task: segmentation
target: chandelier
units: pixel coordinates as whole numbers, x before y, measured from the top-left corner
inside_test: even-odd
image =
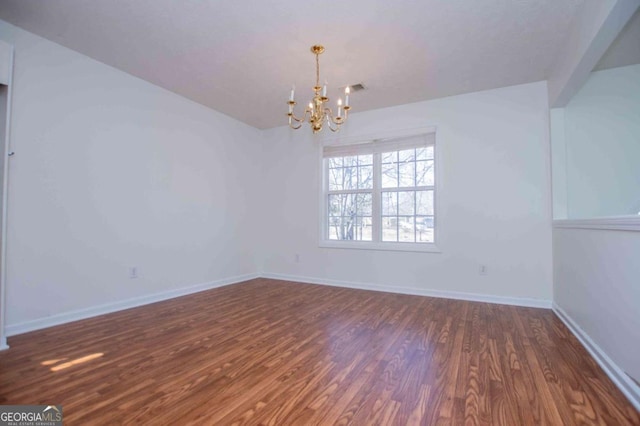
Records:
[[[322,45],[313,45],[310,50],[316,57],[316,83],[313,89],[314,95],[311,101],[306,108],[302,117],[300,118],[294,115],[294,107],[296,103],[294,99],[295,93],[295,86],[292,87],[288,104],[288,123],[290,128],[295,129],[299,129],[305,121],[308,121],[314,133],[322,131],[323,123],[326,122],[330,130],[334,132],[338,131],[341,125],[347,120],[348,112],[351,108],[349,105],[349,97],[350,89],[347,85],[345,89],[345,103],[342,107],[342,99],[338,99],[337,104],[337,113],[334,117],[333,111],[326,105],[329,100],[327,96],[327,85],[326,80],[324,86],[320,87],[319,68],[319,55],[323,53],[325,49]]]

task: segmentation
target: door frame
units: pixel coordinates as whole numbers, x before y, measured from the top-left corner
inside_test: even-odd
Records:
[[[0,226],[1,239],[0,244],[0,350],[9,349],[6,339],[6,288],[7,266],[7,231],[8,227],[7,223],[8,203],[8,185],[10,158],[13,154],[10,148],[12,96],[14,57],[14,46],[10,44],[0,40],[3,46],[7,56],[7,67],[6,84],[7,88],[6,111],[6,118],[4,140],[4,154],[1,160],[4,164],[2,180],[0,189],[1,193],[2,201],[1,221]]]

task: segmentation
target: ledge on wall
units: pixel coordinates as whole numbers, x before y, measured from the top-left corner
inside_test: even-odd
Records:
[[[607,230],[630,231],[640,232],[640,215],[638,216],[626,216],[599,218],[577,219],[559,219],[553,221],[553,228],[559,228],[586,229],[601,230]]]

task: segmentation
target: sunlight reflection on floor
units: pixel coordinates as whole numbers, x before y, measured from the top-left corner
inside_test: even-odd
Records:
[[[62,370],[70,367],[76,365],[84,363],[104,356],[104,353],[95,353],[82,357],[69,361],[56,365],[49,369],[54,372]],[[67,360],[69,358],[62,358],[60,359],[54,359],[41,362],[41,365],[46,366],[57,364],[59,362]]]

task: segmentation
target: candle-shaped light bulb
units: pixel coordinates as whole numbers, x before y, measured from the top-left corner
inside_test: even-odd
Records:
[[[309,104],[309,108],[312,112],[313,108],[313,103],[310,102]]]
[[[345,106],[349,106],[349,100],[350,88],[348,85],[345,89]]]
[[[326,97],[327,95],[327,82],[326,79],[322,90],[322,97]]]
[[[342,99],[338,99],[337,103],[338,107],[337,117],[340,118],[342,114]]]
[[[290,95],[289,101],[294,101],[295,87],[295,85],[293,85],[291,90]]]

